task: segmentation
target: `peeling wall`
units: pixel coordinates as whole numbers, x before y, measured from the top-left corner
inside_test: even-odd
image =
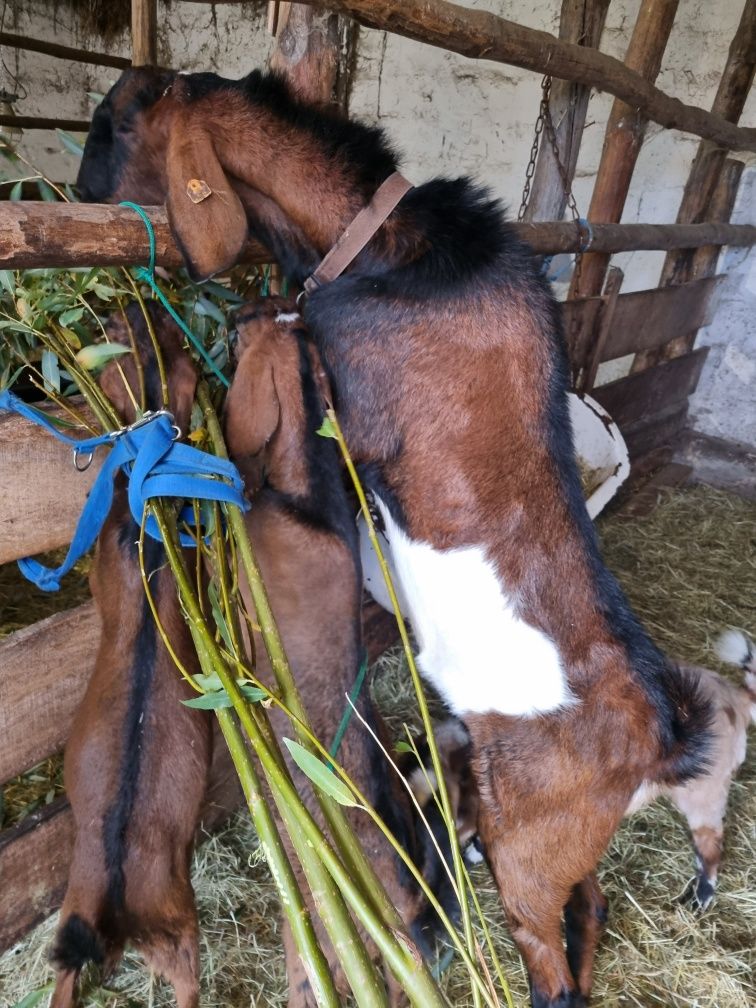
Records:
[[[383,126],[404,156],[405,172],[416,183],[438,174],[474,174],[487,184],[516,212],[520,199],[540,93],[540,76],[491,62],[470,60],[395,36],[362,29],[351,97],[351,113]],[[756,445],[756,252],[734,250],[724,255],[721,267],[730,274],[721,293],[715,319],[698,341],[713,347],[690,411],[696,428],[707,433]],[[160,59],[185,69],[211,69],[235,77],[266,60],[271,42],[265,30],[263,5],[252,3],[211,5],[176,1],[161,8]],[[682,0],[658,80],[660,88],[688,103],[710,108],[744,0]],[[651,125],[639,158],[622,221],[673,222],[697,145],[695,138]],[[92,107],[86,91],[105,91],[118,72],[66,63],[35,54],[17,54],[5,49],[5,63],[30,93],[18,106],[18,114],[88,118]],[[100,50],[103,43],[81,37],[68,8],[39,0],[12,0],[6,5],[5,30]],[[595,93],[591,99],[574,189],[580,211],[587,210],[612,97]],[[560,0],[464,0],[468,6],[490,10],[523,24],[551,32],[558,31]],[[28,133],[21,149],[55,178],[72,178],[76,171],[75,159],[61,152],[54,134]],[[612,0],[602,41],[603,52],[623,58],[641,0]],[[615,262],[625,271],[625,291],[656,287],[665,254],[644,252],[615,256]],[[743,178],[735,219],[755,223],[756,157],[752,156]],[[741,123],[756,126],[756,95],[751,95]],[[128,56],[126,37],[113,50]],[[617,368],[603,372],[605,381],[617,376]],[[3,70],[3,86],[12,89]]]

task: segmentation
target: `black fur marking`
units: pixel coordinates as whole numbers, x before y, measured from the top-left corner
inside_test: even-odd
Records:
[[[359,543],[353,512],[345,489],[336,441],[316,434],[324,418],[324,407],[313,376],[306,338],[303,330],[298,334],[301,389],[303,397],[305,420],[304,450],[308,473],[308,490],[306,495],[292,495],[279,490],[269,481],[261,492],[268,499],[273,499],[282,507],[307,524],[330,532],[346,543],[353,556],[359,573]]]
[[[156,74],[152,71],[133,70],[125,72],[94,111],[76,182],[80,197],[83,202],[107,202],[119,184],[128,159],[134,122],[139,112],[152,106],[161,96],[173,76],[171,72]],[[121,113],[116,113],[119,92],[130,85],[137,74],[143,82]]]
[[[157,632],[146,595],[142,601],[141,619],[132,650],[132,662],[130,670],[131,687],[127,713],[123,728],[122,755],[119,786],[115,800],[105,814],[103,824],[103,837],[105,852],[105,862],[108,875],[107,910],[103,924],[104,928],[111,914],[120,914],[125,908],[125,888],[124,865],[126,853],[126,834],[138,791],[145,719],[157,656]],[[147,536],[144,548],[144,563],[147,574],[155,572],[163,562],[164,552],[163,545]],[[138,537],[138,527],[131,521],[127,534],[132,541]],[[153,579],[152,586],[154,597],[159,594],[159,585]]]
[[[575,991],[563,990],[557,997],[552,999],[536,988],[531,983],[531,1002],[532,1008],[585,1008],[586,1004],[586,1000],[582,995]]]
[[[163,408],[162,387],[154,346],[147,327],[141,305],[135,301],[130,301],[126,309],[126,317],[135,338],[143,368],[146,401],[144,406],[148,410],[158,410]],[[146,300],[144,304],[156,333],[158,333],[166,318],[165,310],[154,300]]]
[[[103,946],[94,928],[75,913],[69,916],[58,933],[51,955],[51,959],[59,969],[78,973],[89,961],[101,966],[104,961],[105,955]]]
[[[567,404],[568,363],[557,305],[549,300],[545,305],[549,310],[553,368],[549,398],[548,435],[550,450],[573,522],[580,532],[603,615],[626,651],[630,663],[656,712],[662,756],[669,762],[668,776],[671,781],[683,781],[699,773],[705,764],[710,744],[711,705],[704,697],[694,679],[666,658],[652,642],[630,607],[616,579],[603,563],[595,529],[586,509],[574,453],[572,431]]]

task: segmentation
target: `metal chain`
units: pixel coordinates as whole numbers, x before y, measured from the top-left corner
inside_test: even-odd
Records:
[[[517,217],[518,221],[523,221],[527,209],[542,135],[545,135],[551,147],[569,210],[573,221],[577,226],[582,247],[575,253],[575,265],[574,284],[579,282],[583,254],[590,242],[590,232],[586,241],[580,215],[568,175],[566,167],[562,162],[555,128],[550,109],[550,94],[553,78],[549,75],[544,75],[541,84],[542,94],[534,130],[534,137],[526,172],[522,198]]]

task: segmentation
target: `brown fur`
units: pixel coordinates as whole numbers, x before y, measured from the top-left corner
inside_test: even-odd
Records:
[[[142,647],[155,631],[146,605],[135,542],[138,530],[129,513],[124,479],[119,474],[112,508],[100,536],[90,581],[103,628],[94,672],[76,716],[65,755],[65,781],[76,824],[74,851],[55,953],[61,967],[52,1001],[53,1008],[67,1008],[74,1003],[78,969],[71,962],[82,957],[72,943],[71,930],[87,933],[90,948],[98,946],[106,971],[115,967],[127,942],[133,942],[151,968],[174,985],[178,1008],[196,1008],[199,990],[198,925],[189,874],[190,858],[211,756],[210,722],[207,713],[185,708],[180,701],[194,694],[181,678],[160,638],[155,639],[151,676]],[[152,316],[168,370],[170,402],[177,423],[186,434],[195,384],[194,370],[181,350],[181,337],[173,322],[157,309]],[[199,671],[194,649],[179,608],[173,577],[163,564],[161,548],[146,549],[158,562],[150,581],[163,626],[184,666],[192,673]],[[101,384],[125,423],[134,421],[134,410],[117,366],[112,362],[104,371]],[[125,832],[117,843],[108,830],[133,763],[139,760],[132,800],[124,815]],[[144,323],[132,312],[128,313],[150,387],[156,388],[154,356]],[[128,324],[123,316],[114,316],[108,324],[109,338],[128,344]],[[135,703],[142,703],[135,750],[124,750]],[[139,385],[132,357],[123,357],[119,365],[138,401]],[[114,843],[120,864],[113,865]],[[113,879],[122,870],[122,887]],[[154,398],[147,405],[161,406]],[[146,695],[134,697],[144,687]]]
[[[254,309],[242,309],[239,325],[239,362],[226,404],[225,431],[230,454],[243,475],[252,503],[246,524],[291,666],[315,735],[327,746],[333,739],[361,661],[359,569],[352,548],[333,531],[314,526],[279,498],[306,499],[310,491],[310,475],[304,447],[308,418],[303,400],[300,347],[301,322],[275,322],[278,312],[292,313],[294,305],[281,299],[267,298]],[[354,717],[337,754],[339,761],[374,805],[384,812],[389,806],[407,831],[412,829],[407,797],[385,775],[378,752],[365,729]],[[364,812],[349,810],[348,817],[369,859],[407,925],[411,925],[419,904],[415,890],[399,881],[398,860]],[[316,1003],[287,924],[284,929],[290,1008],[309,1008]],[[348,993],[346,978],[314,912],[313,919],[340,993]],[[365,686],[357,707],[385,742],[386,732]],[[322,823],[322,816],[309,783],[289,760],[291,771],[311,813]],[[254,633],[258,675],[267,683],[273,680],[262,640]],[[269,713],[277,737],[293,735],[289,720],[273,706]],[[314,346],[306,347],[311,372],[316,381],[321,368]],[[392,977],[388,978],[392,1005],[403,1002],[403,994]],[[296,858],[292,857],[304,893],[309,892]],[[337,477],[334,494],[342,493]],[[247,590],[246,605],[253,612]],[[368,942],[375,957],[378,950]]]

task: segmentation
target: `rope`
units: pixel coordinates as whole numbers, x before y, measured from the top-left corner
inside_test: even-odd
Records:
[[[217,366],[201,343],[171,305],[157,283],[155,274],[156,243],[153,225],[143,207],[130,201],[122,201],[120,205],[134,210],[141,218],[146,227],[149,243],[149,265],[136,267],[134,271],[137,279],[147,282],[155,295],[174,320],[200,356],[207,367],[226,388],[230,387],[230,382]]]
[[[337,755],[349,725],[353,712],[352,704],[356,704],[365,681],[368,667],[368,660],[366,655],[361,665],[353,687],[349,694],[349,700],[343,714],[332,743],[329,752],[332,758],[335,759]],[[329,768],[333,769],[332,763]]]
[[[175,440],[181,434],[173,423],[173,417],[165,410],[149,413],[129,427],[85,440],[76,440],[56,429],[46,416],[6,390],[0,394],[0,410],[15,412],[52,433],[57,439],[73,448],[76,467],[82,471],[87,468],[97,447],[108,444],[112,447],[89,493],[64,562],[57,568],[49,568],[29,556],[18,561],[19,568],[26,578],[45,591],[58,591],[62,577],[69,572],[81,556],[91,548],[100,532],[112,506],[114,478],[119,469],[127,476],[129,509],[137,525],[144,523],[145,531],[151,538],[162,541],[154,516],[144,517],[147,502],[155,498],[196,499],[225,502],[246,510],[250,507],[244,498],[242,478],[232,463]],[[180,509],[179,521],[194,529],[194,534],[180,532],[180,540],[183,546],[196,546],[198,538],[207,536],[202,526],[197,526],[193,507],[187,504]],[[78,461],[81,455],[90,456],[81,467]]]

